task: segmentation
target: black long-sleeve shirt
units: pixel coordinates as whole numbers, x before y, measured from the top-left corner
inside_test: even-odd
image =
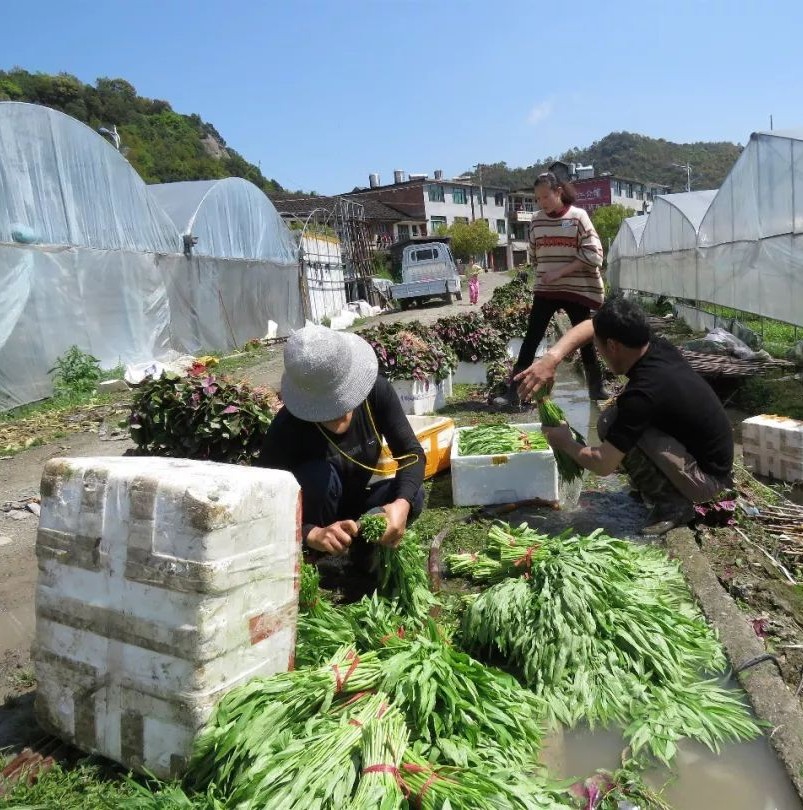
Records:
[[[364,402],[355,409],[348,430],[338,436],[315,423],[302,420],[294,416],[284,407],[278,412],[267,430],[260,454],[255,463],[259,466],[286,470],[292,473],[301,466],[312,461],[326,460],[338,469],[343,486],[344,500],[352,501],[356,494],[365,490],[373,473],[349,460],[346,455],[369,468],[375,468],[381,452],[381,438],[385,439],[394,458],[415,454],[416,460],[409,458],[400,461],[395,477],[394,499],[403,498],[411,503],[423,482],[425,461],[423,449],[402,409],[398,396],[387,379],[380,375],[366,400],[370,408],[379,438],[373,428]],[[309,528],[305,525],[303,533],[305,537]]]

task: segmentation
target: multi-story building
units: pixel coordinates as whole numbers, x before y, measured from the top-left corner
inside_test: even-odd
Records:
[[[431,178],[425,174],[411,174],[407,178],[404,171],[396,170],[393,184],[381,185],[378,174],[369,175],[369,188],[359,188],[342,196],[361,200],[375,200],[407,216],[406,220],[395,222],[393,228],[393,242],[400,241],[417,236],[433,235],[457,222],[468,222],[485,218],[490,230],[497,234],[497,245],[486,258],[489,267],[498,270],[510,267],[508,252],[508,191],[501,187],[480,185],[466,176],[446,180],[438,169]]]

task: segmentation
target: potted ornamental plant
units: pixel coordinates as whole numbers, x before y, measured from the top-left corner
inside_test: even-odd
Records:
[[[468,314],[441,318],[434,324],[434,330],[438,337],[454,351],[458,361],[454,376],[454,382],[478,385],[485,385],[488,365],[505,357],[506,351],[506,343],[500,331],[487,323],[481,314],[475,312]]]
[[[450,378],[457,361],[454,352],[427,328],[417,322],[406,323],[384,324],[358,332],[373,348],[378,360],[380,372],[390,380],[402,403],[405,413],[419,415],[433,412],[445,403],[446,392],[445,381]]]
[[[527,329],[527,324],[532,303],[532,292],[526,282],[517,278],[507,284],[495,289],[490,300],[481,306],[481,310],[486,322],[496,328],[501,334],[504,340],[508,342],[508,352],[513,356],[517,356]]]

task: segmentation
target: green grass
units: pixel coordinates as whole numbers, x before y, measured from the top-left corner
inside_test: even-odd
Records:
[[[56,766],[36,780],[32,786],[27,786],[24,781],[19,782],[7,795],[0,797],[0,808],[11,807],[30,810],[116,810],[123,798],[133,795],[133,788],[123,776],[121,771],[88,758],[71,767]]]
[[[699,306],[701,310],[713,314],[722,319],[737,319],[741,324],[755,332],[762,340],[762,347],[773,356],[782,359],[786,357],[788,350],[803,338],[803,329],[787,323],[736,309],[707,304],[701,302]]]

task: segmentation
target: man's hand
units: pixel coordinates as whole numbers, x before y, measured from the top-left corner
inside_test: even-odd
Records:
[[[306,544],[312,549],[337,556],[346,554],[353,538],[358,533],[358,527],[356,522],[352,520],[342,520],[325,527],[313,527],[307,535]]]
[[[565,450],[571,445],[575,443],[573,435],[567,423],[563,422],[559,426],[553,427],[542,427],[541,429],[545,437],[552,448],[558,450]]]
[[[550,285],[560,280],[564,275],[564,267],[559,268],[553,268],[545,271],[540,280],[543,284]]]
[[[410,508],[410,503],[405,499],[398,499],[382,507],[387,519],[387,526],[384,534],[380,541],[381,544],[395,548],[400,544],[403,535],[406,529]]]
[[[528,400],[534,392],[538,392],[543,388],[543,396],[547,396],[555,381],[555,371],[558,363],[547,354],[537,360],[525,370],[514,376],[514,382],[518,383],[519,398],[523,401]]]

